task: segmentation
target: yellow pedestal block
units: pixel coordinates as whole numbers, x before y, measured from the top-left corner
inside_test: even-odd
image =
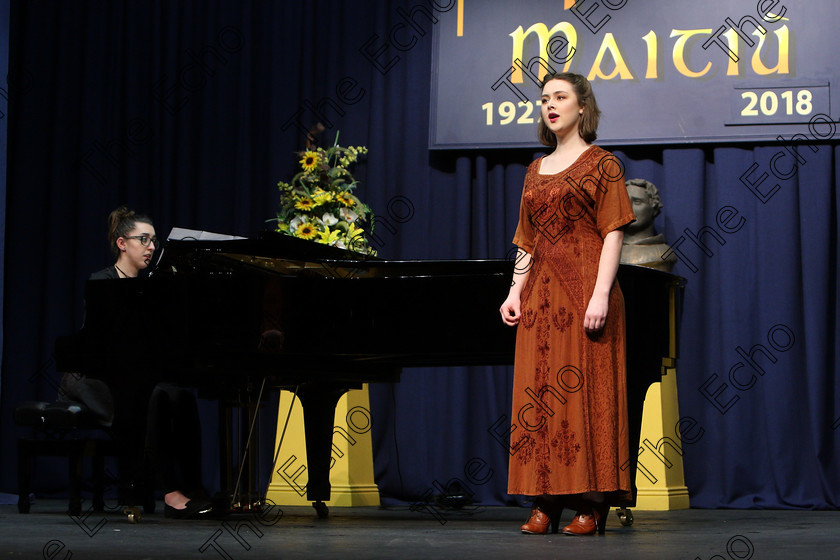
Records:
[[[362,389],[349,391],[341,397],[336,407],[330,472],[331,498],[326,504],[331,507],[367,506],[380,504],[378,488],[374,482],[371,435],[371,418],[367,384]],[[281,436],[292,398],[294,402],[285,436],[267,493],[268,502],[279,505],[311,505],[306,498],[307,469],[303,414],[300,402],[291,392],[282,391],[278,413],[277,440]]]
[[[681,443],[675,431],[679,417],[676,378],[676,369],[668,368],[661,381],[650,385],[645,400],[643,414],[636,479],[637,491],[637,510],[672,510],[689,508],[689,497],[684,478]]]

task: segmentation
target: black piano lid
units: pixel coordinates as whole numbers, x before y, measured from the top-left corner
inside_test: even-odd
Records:
[[[628,275],[639,276],[650,281],[657,281],[669,283],[679,286],[685,286],[687,283],[687,279],[672,273],[646,266],[641,265],[621,263],[619,266],[619,271],[621,275]]]
[[[293,237],[277,232],[265,231],[256,239],[212,240],[169,240],[150,276],[165,276],[183,273],[231,273],[244,269],[284,275],[306,275],[339,278],[454,276],[472,276],[512,274],[514,261],[507,259],[454,260],[388,260]]]

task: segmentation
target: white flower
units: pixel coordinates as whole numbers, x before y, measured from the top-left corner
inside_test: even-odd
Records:
[[[326,226],[331,226],[335,225],[338,221],[338,219],[331,213],[324,213],[321,219]]]
[[[294,232],[295,231],[299,225],[305,221],[301,216],[295,216],[291,221],[289,224],[290,231]]]
[[[345,243],[341,239],[337,239],[332,245],[340,249],[346,249]]]
[[[354,223],[358,219],[358,215],[353,211],[347,208],[340,208],[340,214],[342,219],[349,223]]]

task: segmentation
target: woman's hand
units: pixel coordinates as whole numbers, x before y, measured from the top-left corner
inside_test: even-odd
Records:
[[[508,296],[500,308],[500,312],[504,323],[509,326],[515,326],[519,323],[521,314],[521,293],[523,288],[527,282],[532,262],[532,255],[522,248],[518,248],[515,267]]]
[[[584,328],[587,333],[595,333],[603,329],[608,314],[609,296],[617,274],[624,234],[623,230],[619,229],[610,232],[606,235],[600,256],[598,272],[592,296],[588,304],[584,319]]]
[[[504,323],[509,326],[513,326],[517,325],[520,319],[521,312],[520,311],[520,298],[518,294],[510,294],[499,309]]]
[[[584,329],[589,333],[594,333],[600,331],[605,325],[608,312],[609,293],[603,294],[594,294],[588,304],[584,319]]]

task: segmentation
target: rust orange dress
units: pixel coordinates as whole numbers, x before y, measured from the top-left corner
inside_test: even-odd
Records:
[[[616,280],[610,292],[607,320],[603,330],[594,335],[587,334],[583,326],[585,312],[595,286],[604,236],[636,219],[624,183],[623,170],[615,156],[593,144],[567,169],[555,175],[540,175],[541,159],[535,160],[527,170],[522,197],[519,222],[513,242],[533,256],[529,276],[521,294],[521,316],[517,332],[514,373],[512,425],[508,493],[526,495],[569,495],[592,491],[611,492],[610,502],[630,499],[629,452],[626,397],[625,324],[623,296]]]

